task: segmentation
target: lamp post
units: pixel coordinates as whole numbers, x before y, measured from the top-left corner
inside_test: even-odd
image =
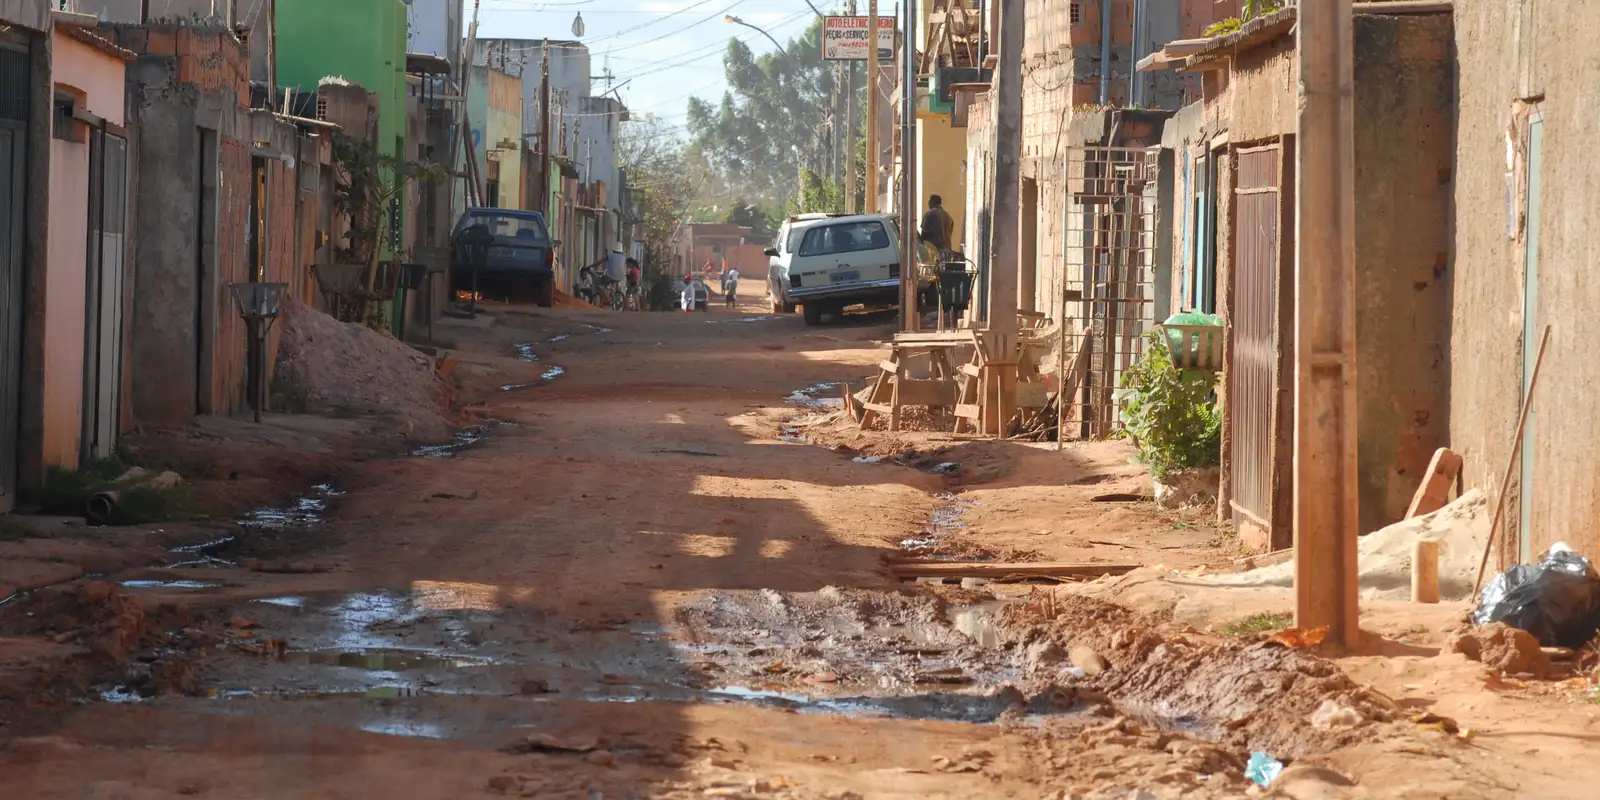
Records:
[[[247,349],[248,372],[247,385],[250,393],[255,423],[262,422],[265,388],[265,346],[266,334],[272,323],[279,314],[281,302],[287,283],[250,282],[229,284],[229,288],[241,317],[247,325],[248,344]]]
[[[724,15],[724,23],[742,25],[758,32],[765,36],[773,43],[780,53],[786,56],[786,52],[781,44],[768,32],[762,28],[747,22],[743,21],[740,17],[732,15]]]

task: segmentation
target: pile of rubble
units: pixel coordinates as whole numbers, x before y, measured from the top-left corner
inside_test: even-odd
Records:
[[[303,395],[306,412],[342,411],[395,416],[403,433],[415,439],[433,440],[447,438],[451,427],[448,415],[455,389],[439,371],[433,359],[386,334],[358,324],[343,322],[286,296],[278,322],[282,329],[274,378],[275,386]]]

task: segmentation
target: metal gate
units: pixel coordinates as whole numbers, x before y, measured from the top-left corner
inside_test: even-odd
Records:
[[[83,430],[81,456],[84,462],[113,455],[118,437],[123,338],[124,252],[127,144],[124,138],[98,130],[91,133],[91,169],[89,202],[90,236],[88,257]]]
[[[29,116],[30,55],[28,46],[9,38],[0,38],[0,514],[14,507],[18,460],[19,418],[18,414],[21,373],[21,345],[25,224],[26,139]]]
[[[1086,146],[1066,148],[1061,185],[1065,191],[1060,230],[1062,267],[1039,285],[1039,296],[1060,304],[1061,317],[1072,339],[1086,327],[1090,329],[1090,361],[1084,386],[1066,402],[1080,438],[1103,438],[1113,433],[1121,411],[1115,395],[1123,375],[1144,352],[1144,336],[1155,324],[1155,245],[1157,200],[1147,189],[1156,183],[1159,172],[1159,148]],[[1072,352],[1085,344],[1072,342]]]
[[[1234,226],[1235,254],[1234,296],[1232,306],[1232,358],[1228,366],[1228,411],[1232,426],[1231,447],[1232,507],[1235,524],[1248,520],[1270,534],[1273,530],[1274,410],[1277,397],[1276,321],[1278,298],[1281,147],[1276,144],[1237,150]]]

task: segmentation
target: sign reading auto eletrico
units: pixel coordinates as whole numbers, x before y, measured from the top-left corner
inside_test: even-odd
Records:
[[[828,16],[824,18],[822,47],[824,60],[851,61],[867,61],[869,47],[868,40],[869,16]],[[895,19],[892,15],[878,16],[877,44],[880,62],[894,62]]]

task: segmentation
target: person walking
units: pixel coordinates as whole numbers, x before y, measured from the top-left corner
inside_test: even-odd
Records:
[[[725,274],[725,282],[724,289],[726,306],[729,308],[736,308],[737,304],[737,285],[740,275],[736,266],[729,269]]]

